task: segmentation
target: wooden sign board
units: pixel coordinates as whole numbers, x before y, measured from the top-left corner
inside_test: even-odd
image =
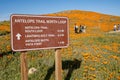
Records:
[[[44,16],[28,15],[20,15],[14,14],[16,15],[11,15],[11,40],[12,50],[15,51],[20,51],[37,50],[44,49],[59,48],[63,48],[68,46],[69,44],[69,33],[68,18],[64,17],[56,17]]]

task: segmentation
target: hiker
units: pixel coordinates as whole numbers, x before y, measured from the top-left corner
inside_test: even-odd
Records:
[[[83,25],[83,30],[84,34],[86,31],[86,27],[87,26]]]
[[[120,24],[118,24],[117,28],[118,26],[118,30],[120,30]]]
[[[114,25],[114,31],[118,30],[117,29],[117,25],[115,23]]]
[[[82,33],[82,25],[80,25],[79,28],[79,33]]]
[[[87,26],[83,25],[81,27],[81,32],[85,33],[86,31],[86,27]]]
[[[74,29],[75,33],[78,33],[78,27],[75,23]]]

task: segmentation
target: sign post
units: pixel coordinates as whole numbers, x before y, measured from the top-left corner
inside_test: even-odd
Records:
[[[22,52],[20,56],[21,66],[21,80],[28,80],[28,70],[26,57],[26,52]]]
[[[68,47],[69,43],[69,33],[68,18],[64,17],[58,17],[46,16],[28,15],[21,15],[13,14],[15,15],[11,15],[11,46],[13,51],[22,51],[20,58],[21,60],[21,74],[22,80],[27,80],[28,78],[27,72],[27,68],[26,53],[24,51],[34,50],[49,49],[56,49],[55,54],[55,66],[56,66],[55,70],[56,76],[56,80],[60,80],[62,79],[61,74],[62,67],[61,58],[60,49],[58,48],[64,48]]]
[[[61,55],[61,51],[60,53],[61,49],[55,49],[55,77],[56,75],[55,80],[62,80],[62,66]]]

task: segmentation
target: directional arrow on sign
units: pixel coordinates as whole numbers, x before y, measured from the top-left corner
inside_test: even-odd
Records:
[[[19,33],[16,34],[17,40],[20,40],[22,35]]]

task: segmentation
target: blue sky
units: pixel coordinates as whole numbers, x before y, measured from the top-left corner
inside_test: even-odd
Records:
[[[7,20],[8,20],[10,19],[10,15],[13,14],[36,14],[34,15],[44,14],[53,13],[66,10],[77,10],[75,9],[80,10],[91,11],[98,12],[106,14],[115,15],[120,16],[120,0],[0,0],[0,21]]]

